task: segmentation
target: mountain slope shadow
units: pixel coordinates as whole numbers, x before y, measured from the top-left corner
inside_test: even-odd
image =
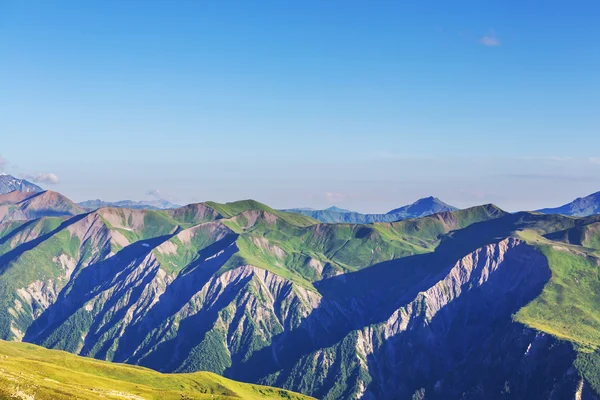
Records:
[[[375,394],[390,393],[377,388],[387,380],[396,381],[403,375],[391,371],[405,371],[401,362],[392,358],[386,360],[386,355],[409,351],[414,345],[411,341],[416,337],[418,341],[424,341],[423,348],[431,350],[444,347],[442,339],[446,337],[450,325],[454,323],[453,310],[468,309],[473,306],[477,311],[470,320],[472,324],[477,315],[481,315],[480,326],[475,325],[474,332],[483,332],[482,327],[489,326],[490,315],[499,315],[500,320],[510,321],[510,315],[538,295],[551,275],[544,256],[525,244],[519,244],[518,248],[528,248],[535,260],[534,269],[523,268],[524,274],[518,271],[528,263],[512,261],[503,263],[504,267],[490,274],[479,269],[473,271],[470,282],[466,283],[461,289],[465,294],[454,299],[446,305],[429,321],[424,313],[423,304],[427,297],[426,293],[456,268],[456,257],[450,261],[445,257],[455,257],[454,251],[418,256],[403,267],[415,266],[424,261],[440,263],[435,269],[418,273],[411,281],[415,284],[407,290],[401,285],[396,286],[398,298],[384,296],[373,304],[384,304],[387,300],[394,306],[388,305],[380,312],[377,320],[347,331],[345,335],[333,342],[333,335],[327,338],[330,346],[338,345],[347,350],[348,346],[355,347],[359,336],[369,331],[374,336],[366,341],[374,344],[375,351],[368,362],[372,369],[368,372],[388,377],[373,380],[368,390]],[[244,374],[231,374],[243,380],[253,381],[272,382],[272,378],[266,379],[270,374],[278,372],[277,385],[295,388],[323,399],[334,384],[333,380],[343,376],[354,381],[346,384],[348,396],[359,380],[364,375],[356,358],[350,357],[357,363],[352,367],[346,364],[350,360],[343,360],[345,372],[341,375],[333,373],[317,388],[305,387],[294,379],[302,379],[302,364],[317,357],[317,353],[328,346],[310,340],[310,335],[305,331],[300,330],[296,332],[282,334],[273,340],[274,349],[265,349],[255,355],[235,371],[244,370]],[[397,310],[408,307],[415,307],[406,313],[415,317],[407,325],[407,333],[389,334],[390,340],[384,340],[382,331]],[[318,322],[317,316],[323,311],[323,304],[309,316],[303,325]],[[479,296],[469,295],[474,283],[483,280],[480,291],[485,295]],[[394,272],[393,265],[387,264],[379,267],[383,276],[388,272]],[[408,365],[412,356],[416,360],[423,359],[423,354],[411,354],[402,358]],[[272,361],[269,351],[278,351],[277,359],[285,361],[280,365]],[[444,357],[434,357],[434,361],[425,361],[427,366],[442,362]],[[431,334],[430,329],[441,332],[437,344],[431,342],[436,336]],[[466,349],[453,345],[459,354],[463,354]],[[341,368],[340,360],[336,360],[333,368]],[[367,289],[361,293],[369,294],[373,293],[368,284]],[[473,251],[476,253],[490,247],[486,246]],[[389,278],[386,289],[394,286]],[[489,313],[489,309],[499,309],[498,313]],[[509,243],[518,242],[514,239],[506,239]],[[497,257],[497,248],[491,256]],[[394,344],[404,339],[404,344]],[[414,381],[423,382],[416,377]],[[378,277],[379,282],[383,282],[382,278]],[[456,343],[466,343],[460,340]],[[523,288],[527,289],[521,294]]]
[[[312,312],[295,331],[282,333],[273,340],[274,344],[281,352],[277,358],[293,362],[303,355],[335,344],[351,332],[372,324],[385,322],[395,310],[413,300],[418,293],[426,290],[440,280],[453,266],[457,260],[485,245],[496,242],[511,233],[518,216],[508,215],[494,220],[475,223],[465,228],[452,231],[439,237],[440,243],[434,252],[410,256],[399,259],[382,262],[358,271],[326,279],[315,284],[323,298],[320,306]],[[238,377],[242,379],[258,379],[259,370],[265,375],[274,372],[282,366],[272,362],[270,370],[264,369],[270,352],[266,349],[245,363],[245,370],[258,372],[250,377]],[[330,325],[324,326],[323,321],[329,321]],[[342,315],[339,310],[346,311]]]
[[[365,398],[408,398],[420,388],[427,388],[427,393],[437,398],[461,398],[466,392],[474,395],[466,398],[507,398],[498,395],[503,389],[507,377],[517,370],[522,356],[527,348],[527,340],[518,339],[526,333],[531,340],[533,331],[512,322],[511,315],[537,297],[552,276],[546,258],[531,246],[521,243],[506,252],[506,257],[495,270],[491,269],[479,259],[472,272],[472,276],[461,285],[457,298],[444,298],[444,290],[429,290],[413,302],[421,311],[412,314],[405,329],[396,332],[386,323],[385,332],[386,338],[369,357],[367,363],[372,371],[384,371],[372,381],[367,390],[371,397]],[[558,376],[563,376],[570,365],[561,358],[548,361],[554,362],[555,374],[546,378],[550,383]],[[530,396],[512,398],[541,398],[539,393],[535,394],[528,391],[527,385],[522,383],[519,389],[521,394]],[[461,379],[450,379],[451,375],[459,367]],[[441,306],[433,317],[428,316],[429,310]],[[544,372],[540,369],[536,371],[537,377]],[[474,396],[482,390],[482,396]],[[562,349],[556,354],[564,354]]]
[[[67,227],[85,218],[89,213],[85,214],[81,214],[64,221],[55,229],[28,242],[22,244],[0,256],[0,276],[8,267],[11,261],[16,259],[24,253],[35,248],[36,247]],[[35,219],[23,225],[24,227],[35,221]]]
[[[205,285],[231,255],[238,251],[235,241],[238,235],[227,235],[227,236],[199,251],[198,258],[188,265],[167,288],[165,292],[159,297],[158,301],[139,322],[127,327],[121,338],[119,348],[115,355],[115,360],[137,363],[144,354],[153,346],[151,341],[145,340],[158,328],[190,301]],[[165,370],[164,359],[159,369]],[[172,353],[166,358],[171,359]]]
[[[225,374],[239,380],[256,382],[279,370],[290,368],[303,356],[317,350],[336,344],[351,332],[372,324],[385,321],[397,308],[410,301],[421,291],[425,290],[437,281],[439,275],[445,273],[454,260],[449,260],[447,254],[434,252],[406,257],[377,264],[359,271],[330,278],[314,284],[323,297],[320,305],[311,312],[296,329],[279,334],[274,337],[271,346],[256,352],[239,366],[230,368]]]
[[[161,371],[178,371],[192,350],[204,340],[206,335],[211,329],[218,318],[220,310],[232,302],[244,287],[246,287],[252,278],[252,276],[246,276],[236,281],[212,304],[208,307],[204,307],[198,312],[182,320],[175,336],[160,343],[146,353],[144,357],[134,357],[126,361],[129,363],[134,363],[138,364]]]
[[[26,228],[37,222],[37,220],[29,220],[24,223],[11,231],[7,234],[1,237],[0,238],[0,245],[2,245],[14,237],[19,233],[20,233],[22,229]]]
[[[122,285],[124,291],[130,286],[127,281],[128,275],[122,272],[135,264],[136,260],[142,260],[149,255],[153,248],[172,237],[176,233],[136,242],[124,248],[112,257],[89,265],[82,269],[78,273],[61,291],[56,301],[47,308],[33,323],[28,329],[23,340],[34,343],[41,343],[48,339],[59,327],[79,310],[83,308],[87,302],[113,286]],[[115,298],[108,302],[119,300]],[[154,274],[159,270],[155,269]]]

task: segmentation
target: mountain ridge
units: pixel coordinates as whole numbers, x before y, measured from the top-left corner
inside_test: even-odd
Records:
[[[333,223],[363,223],[386,222],[391,222],[403,219],[415,218],[440,212],[457,210],[458,209],[443,202],[435,197],[432,196],[420,199],[411,204],[394,209],[384,214],[364,214],[343,209],[333,206],[323,210],[317,210],[301,208],[289,209],[285,209],[282,211],[298,213],[304,215],[309,216],[322,222]]]
[[[111,202],[112,201],[105,201],[98,199],[93,200],[89,200],[77,203],[81,207],[91,210],[104,207],[132,208],[143,209],[151,209],[158,210],[179,208],[182,206],[166,200],[143,200],[139,201],[129,200],[123,200]]]
[[[580,217],[584,217],[600,213],[600,191],[587,196],[578,198],[569,203],[553,208],[545,208],[536,211],[546,214],[559,214]]]

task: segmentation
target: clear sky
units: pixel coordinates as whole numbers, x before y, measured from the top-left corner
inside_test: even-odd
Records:
[[[96,197],[108,200],[149,198],[153,193],[182,203],[205,200],[228,201],[252,197],[275,207],[309,206],[320,208],[334,205],[366,212],[383,212],[431,194],[459,207],[491,202],[511,211],[558,205],[600,189],[600,1],[330,1],[326,0],[68,1],[0,0],[0,167],[4,172],[31,178],[78,201]]]

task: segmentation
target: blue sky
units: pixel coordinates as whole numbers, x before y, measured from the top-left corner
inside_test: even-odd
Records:
[[[228,201],[251,197],[277,207],[337,205],[367,212],[382,212],[432,194],[460,207],[491,202],[509,210],[537,208],[561,204],[600,189],[600,23],[600,2],[512,1],[429,2],[303,1],[34,1],[0,0],[0,166],[4,172],[37,178],[43,185],[77,200],[100,198],[109,200],[150,198],[151,192],[182,203],[205,200]]]

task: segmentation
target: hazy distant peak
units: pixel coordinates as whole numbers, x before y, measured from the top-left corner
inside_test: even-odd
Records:
[[[144,201],[124,200],[112,202],[96,199],[94,200],[89,200],[78,203],[81,207],[88,209],[95,209],[103,207],[129,208],[136,209],[152,209],[156,210],[180,208],[180,205],[164,200],[152,200]]]
[[[386,214],[408,214],[412,217],[415,217],[442,212],[456,210],[457,208],[450,205],[433,196],[423,198],[419,199],[413,203],[390,211]]]
[[[420,199],[411,204],[393,210],[385,214],[364,214],[333,206],[323,210],[315,210],[304,208],[286,209],[285,211],[297,213],[309,216],[322,222],[331,223],[362,223],[385,222],[391,222],[409,218],[415,218],[438,213],[457,210],[457,208],[447,204],[435,197],[432,196]]]
[[[328,208],[325,210],[330,211],[345,213],[347,213],[354,212],[347,209],[340,208],[336,206],[332,206]]]
[[[547,214],[562,214],[564,215],[581,217],[600,214],[600,191],[586,196],[577,198],[571,202],[555,208],[546,208],[538,210],[536,211]]]

